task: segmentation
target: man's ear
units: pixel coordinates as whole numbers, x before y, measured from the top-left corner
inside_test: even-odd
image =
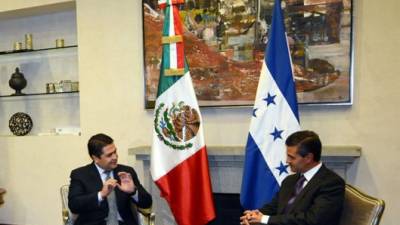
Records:
[[[311,162],[314,161],[314,154],[312,153],[308,153],[305,157],[307,160],[307,162]]]
[[[91,155],[91,157],[94,162],[97,162],[101,159],[96,156],[95,155]]]

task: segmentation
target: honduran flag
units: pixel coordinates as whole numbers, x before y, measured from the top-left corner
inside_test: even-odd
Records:
[[[151,158],[151,173],[153,179],[160,190],[162,196],[168,203],[178,225],[204,225],[215,218],[215,214],[206,148],[203,136],[203,124],[187,63],[184,56],[183,45],[183,31],[179,13],[178,4],[184,3],[184,0],[163,0],[158,3],[164,11],[164,22],[162,42],[163,46],[162,63],[156,103],[155,105],[153,139]]]
[[[290,56],[281,7],[280,0],[275,0],[273,12],[272,24],[269,33],[269,37],[263,62],[254,106],[252,116],[245,153],[245,158],[240,200],[242,205],[246,209],[254,209],[261,208],[264,204],[269,202],[278,190],[282,181],[290,173],[286,160],[286,150],[285,141],[288,136],[294,132],[300,129],[297,103],[295,87]]]

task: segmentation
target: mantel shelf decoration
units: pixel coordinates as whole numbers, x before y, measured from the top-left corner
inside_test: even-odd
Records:
[[[274,0],[212,0],[208,1],[198,0],[188,0],[181,8],[180,15],[184,24],[184,38],[185,52],[198,100],[201,106],[216,106],[253,105],[269,30],[271,22]],[[286,30],[291,51],[294,77],[296,84],[298,102],[302,104],[340,104],[347,105],[352,104],[352,0],[282,0],[285,17]],[[164,17],[155,0],[143,0],[143,8],[145,91],[145,108],[153,108],[157,91],[162,47],[160,43],[163,21]]]

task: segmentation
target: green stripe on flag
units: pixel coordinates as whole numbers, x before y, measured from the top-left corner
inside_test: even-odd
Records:
[[[158,97],[176,82],[183,76],[165,76],[164,71],[166,69],[170,69],[170,45],[168,44],[164,44],[163,46],[162,59],[160,71],[160,75],[158,87],[157,97]],[[170,9],[171,11],[173,7],[167,6],[165,10],[165,14],[163,28],[163,36],[170,36],[169,32],[170,20]],[[185,74],[188,70],[189,72],[188,65],[186,59],[185,60]]]
[[[164,13],[164,17],[163,32],[163,36],[169,36],[169,32],[170,18],[170,13],[171,7],[169,6],[168,5],[165,9]]]
[[[163,93],[176,82],[181,78],[184,76],[165,76],[163,67],[162,65],[160,72],[160,80],[159,80],[157,96],[158,97]],[[185,75],[189,70],[188,65],[185,58]]]

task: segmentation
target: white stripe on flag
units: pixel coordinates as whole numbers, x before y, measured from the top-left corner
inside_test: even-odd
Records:
[[[249,131],[253,137],[263,156],[268,165],[272,168],[271,171],[280,185],[285,176],[279,176],[279,170],[273,168],[280,164],[280,162],[286,163],[286,153],[285,140],[290,134],[300,129],[299,124],[289,105],[271,75],[264,61],[263,62],[256,100],[254,108],[258,108],[257,113],[258,117],[252,117]],[[285,128],[281,139],[274,141],[270,140],[274,137],[269,134],[274,131],[275,127],[280,128]],[[264,99],[269,95],[267,94],[276,95],[275,100],[276,105],[280,105],[282,107],[268,107]],[[267,112],[269,116],[261,116]],[[272,121],[271,118],[278,118]]]
[[[190,142],[194,144],[191,148],[184,150],[174,150],[162,143],[161,144],[159,139],[153,138],[152,152],[151,157],[151,162],[158,162],[151,167],[151,173],[154,180],[158,180],[172,169],[191,156],[205,145],[203,134],[203,128],[201,116],[200,112],[195,95],[192,82],[190,75],[190,72],[188,72],[183,76],[175,83],[168,89],[157,98],[156,105],[156,109],[160,102],[164,103],[168,107],[175,103],[178,99],[193,108],[199,113],[200,125],[198,132],[195,138]],[[157,135],[153,128],[153,136],[156,137]]]
[[[176,69],[177,67],[177,50],[176,43],[171,43],[170,45],[169,43],[170,49],[170,59],[169,57],[170,63],[170,68],[172,69]],[[173,7],[170,7],[170,17],[169,26],[169,34],[170,36],[174,36],[175,34],[174,20]]]

